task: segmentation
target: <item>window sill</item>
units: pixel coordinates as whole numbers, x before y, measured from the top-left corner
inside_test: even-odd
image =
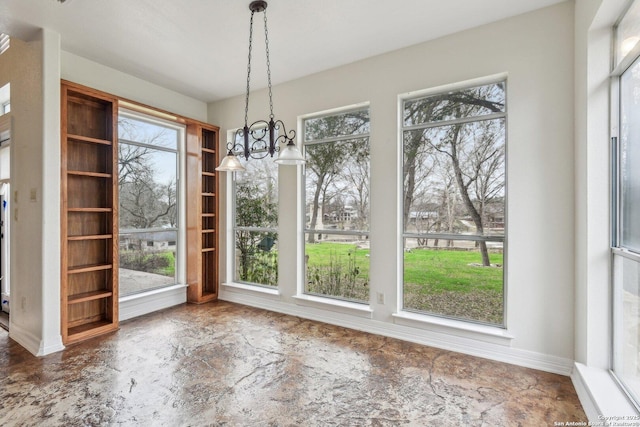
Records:
[[[457,320],[441,318],[439,317],[402,311],[393,315],[394,323],[404,326],[414,327],[424,329],[436,330],[440,332],[466,337],[474,336],[477,337],[484,337],[484,339],[503,344],[509,344],[515,337],[502,328],[478,324]]]
[[[249,291],[264,295],[280,296],[280,291],[276,288],[270,288],[262,286],[252,285],[241,283],[231,282],[220,284],[227,290],[233,292],[245,291]]]
[[[300,294],[293,297],[296,305],[317,308],[364,318],[372,318],[372,311],[369,305],[356,303],[345,301],[302,294]]]

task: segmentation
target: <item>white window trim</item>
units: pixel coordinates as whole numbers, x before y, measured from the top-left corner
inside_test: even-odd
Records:
[[[169,127],[178,130],[178,141],[175,151],[177,158],[177,181],[176,185],[178,204],[177,250],[175,280],[175,284],[130,295],[124,296],[119,299],[121,309],[120,320],[124,320],[121,313],[124,311],[126,318],[134,317],[186,302],[186,255],[187,251],[186,244],[186,202],[185,197],[187,193],[186,184],[185,146],[186,142],[186,126],[176,121],[172,115],[159,113],[155,114],[153,110],[139,111],[127,108],[127,102],[120,102],[118,114],[148,123]],[[159,147],[160,151],[175,152],[162,147]],[[135,309],[131,309],[132,305],[136,305]],[[166,296],[163,300],[162,295]]]
[[[397,304],[394,322],[411,326],[427,327],[434,325],[447,328],[447,332],[455,335],[455,331],[462,330],[489,336],[503,337],[510,341],[514,337],[508,333],[508,312],[507,308],[508,292],[507,280],[508,274],[507,249],[508,245],[508,236],[506,231],[503,237],[503,305],[503,325],[497,325],[481,324],[477,322],[451,318],[442,318],[426,313],[420,313],[404,310],[403,305],[404,281],[404,260],[403,256],[405,235],[403,217],[404,217],[403,204],[404,184],[402,174],[404,161],[403,138],[405,129],[403,115],[404,101],[442,93],[456,91],[474,87],[508,81],[508,73],[505,72],[482,77],[404,93],[397,96],[397,140],[400,148],[397,152],[397,183],[398,187],[396,205],[398,210],[396,227],[398,231],[397,242],[397,265],[399,265],[396,290],[397,294]],[[505,161],[508,156],[508,130],[505,128]],[[507,228],[508,220],[507,197],[505,197],[505,231]],[[505,167],[505,194],[508,194],[508,184],[506,180],[508,172],[507,161]],[[507,122],[507,109],[503,115]],[[464,240],[462,234],[460,240]]]
[[[306,270],[305,261],[305,242],[306,234],[305,219],[306,209],[304,168],[298,168],[298,192],[299,224],[297,232],[299,236],[298,240],[297,263],[298,267],[297,292],[293,297],[297,305],[324,309],[357,316],[371,318],[373,311],[368,302],[353,302],[332,297],[305,293]],[[370,101],[353,104],[345,106],[302,115],[298,116],[297,125],[297,146],[301,148],[304,156],[305,143],[304,132],[304,123],[306,119],[322,117],[366,109],[370,110]],[[362,136],[357,135],[353,138],[364,137],[370,138],[370,132]]]

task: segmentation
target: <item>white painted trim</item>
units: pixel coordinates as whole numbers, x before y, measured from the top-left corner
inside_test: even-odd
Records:
[[[258,294],[274,296],[279,297],[281,292],[276,288],[269,288],[265,286],[252,285],[243,283],[228,282],[221,285],[231,292],[241,292],[246,291],[253,292]]]
[[[9,337],[15,341],[35,356],[43,356],[63,350],[65,348],[62,342],[62,337],[58,333],[58,336],[53,338],[53,342],[46,344],[41,340],[26,330],[11,321],[11,317],[10,316]]]
[[[175,285],[143,293],[122,297],[119,299],[119,320],[123,321],[177,305],[181,304],[186,302],[186,293],[187,285]]]
[[[349,314],[336,312],[316,307],[297,305],[265,298],[258,295],[239,292],[229,292],[223,288],[220,294],[220,300],[251,306],[298,317],[362,331],[447,350],[525,367],[568,376],[572,373],[574,361],[570,359],[518,349],[492,342],[488,342],[469,336],[458,336],[438,331],[421,329],[404,325],[378,321]]]
[[[623,391],[607,370],[589,367],[580,363],[575,363],[571,378],[577,394],[589,421],[595,425],[607,425],[602,422],[608,419],[611,420],[611,417],[638,416],[638,413]]]
[[[300,294],[293,296],[296,305],[307,307],[312,307],[365,318],[372,318],[373,311],[368,304],[362,304],[351,302],[328,298],[319,297],[311,295]]]
[[[393,314],[394,322],[401,325],[426,329],[432,329],[440,332],[469,337],[471,333],[476,338],[505,345],[509,345],[514,336],[510,334],[504,329],[500,327],[479,324],[457,320],[408,312],[406,311],[401,311],[398,313]]]

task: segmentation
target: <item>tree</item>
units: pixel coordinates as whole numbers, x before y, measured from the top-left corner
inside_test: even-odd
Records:
[[[236,182],[236,226],[259,227],[269,227],[277,222],[277,204],[270,200],[269,194],[261,190],[259,186],[253,184],[251,180]],[[262,250],[258,245],[266,239],[271,239],[270,242],[276,241],[277,237],[275,232],[260,232],[245,230],[236,230],[236,248],[240,251],[239,266],[239,272],[241,280],[247,280],[251,269],[253,256],[257,251]]]
[[[484,216],[486,203],[491,199],[497,197],[504,191],[504,119],[482,119],[483,115],[504,111],[504,84],[493,84],[424,98],[405,103],[404,125],[444,122],[477,117],[477,120],[462,120],[450,125],[434,126],[417,131],[405,132],[405,164],[403,170],[405,182],[404,204],[405,212],[405,224],[416,195],[416,171],[421,160],[433,156],[443,158],[450,168],[462,203],[475,226],[477,235],[484,235]],[[483,265],[490,265],[486,241],[479,242]]]
[[[316,119],[310,119],[305,122],[305,141],[329,140],[329,141],[308,145],[306,151],[306,169],[312,195],[311,202],[311,214],[309,228],[315,231],[317,223],[320,207],[328,203],[327,195],[332,184],[337,184],[336,188],[337,192],[343,191],[346,185],[343,171],[354,155],[348,142],[335,140],[341,137],[351,135],[355,137],[360,133],[368,132],[369,120],[368,111],[357,111],[336,115],[323,117]],[[308,239],[309,243],[313,243],[315,239],[315,233],[311,232]]]

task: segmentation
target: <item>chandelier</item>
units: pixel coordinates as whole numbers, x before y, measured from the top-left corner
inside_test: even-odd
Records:
[[[261,159],[268,155],[272,157],[278,151],[280,156],[274,161],[280,165],[297,165],[306,163],[304,158],[294,142],[296,135],[294,130],[287,131],[284,123],[280,120],[276,120],[273,111],[273,102],[269,53],[269,46],[266,11],[267,5],[266,1],[257,0],[250,3],[249,8],[251,12],[249,38],[249,52],[248,56],[244,127],[236,130],[233,141],[227,144],[228,152],[216,170],[228,172],[245,171],[236,154],[241,154],[246,160],[250,158]],[[269,102],[270,111],[269,120],[258,120],[248,126],[248,116],[250,89],[251,61],[253,30],[253,20],[255,12],[264,12],[265,43]],[[286,144],[284,149],[280,150],[279,143]]]

